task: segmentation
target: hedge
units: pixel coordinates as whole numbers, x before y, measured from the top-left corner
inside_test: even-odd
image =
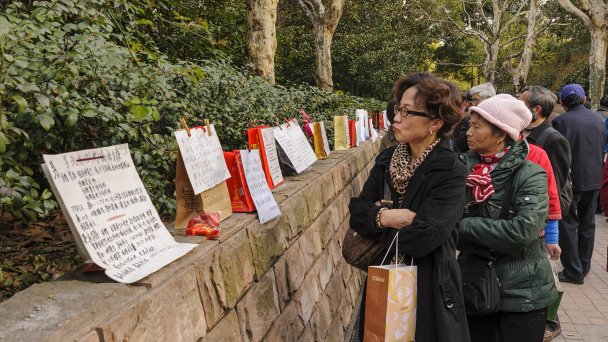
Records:
[[[353,113],[356,108],[380,110],[385,104],[376,100],[359,98],[339,93],[331,93],[306,85],[271,86],[258,77],[223,60],[211,60],[197,63],[170,60],[160,53],[143,48],[130,33],[137,29],[136,23],[125,24],[128,2],[93,0],[55,0],[37,2],[30,6],[15,2],[4,6],[0,19],[0,94],[1,98],[0,127],[0,208],[26,220],[43,218],[58,208],[41,170],[42,155],[128,143],[137,169],[161,216],[170,218],[175,212],[174,187],[176,142],[171,132],[178,127],[178,117],[182,116],[193,125],[208,117],[215,125],[224,148],[228,150],[245,146],[245,130],[256,124],[275,124],[297,115],[298,108],[305,108],[315,120],[324,120],[328,128],[332,127],[332,116]]]

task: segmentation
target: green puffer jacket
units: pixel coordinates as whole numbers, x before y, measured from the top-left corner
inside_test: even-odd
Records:
[[[517,141],[491,172],[492,181],[495,191],[485,202],[477,205],[468,205],[459,226],[459,249],[463,255],[470,254],[484,254],[490,251],[496,259],[495,266],[501,285],[501,311],[512,312],[527,312],[544,308],[554,302],[557,297],[551,266],[544,251],[543,240],[537,235],[545,226],[548,214],[548,199],[547,178],[544,170],[534,163],[526,160],[528,153],[528,144],[524,141]],[[500,215],[505,183],[513,175],[512,202],[508,220],[500,219]],[[480,163],[480,155],[470,150],[463,157],[470,173],[474,165]],[[472,190],[467,187],[467,203],[472,203]]]

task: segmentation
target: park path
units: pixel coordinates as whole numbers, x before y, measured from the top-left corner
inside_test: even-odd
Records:
[[[596,219],[596,235],[591,269],[583,285],[563,284],[565,292],[560,305],[559,314],[562,326],[562,334],[552,341],[574,341],[597,342],[608,342],[608,273],[606,269],[607,263],[608,229],[608,224],[604,216],[597,214]]]

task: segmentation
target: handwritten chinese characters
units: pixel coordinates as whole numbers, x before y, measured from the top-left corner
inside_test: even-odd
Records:
[[[195,194],[198,194],[213,187],[229,178],[230,175],[225,162],[221,145],[213,125],[208,125],[211,132],[211,136],[201,127],[190,129],[190,135],[184,130],[174,132],[176,138],[179,146],[179,151],[184,162],[187,173]]]
[[[269,188],[264,175],[260,158],[259,150],[240,150],[240,153],[246,180],[248,188],[257,211],[260,223],[263,224],[281,215],[280,209]]]
[[[152,273],[187,253],[197,245],[176,243],[161,221],[135,169],[129,152],[128,145],[124,144],[115,146],[55,155],[44,155],[46,173],[53,190],[69,220],[73,234],[78,237],[85,249],[83,253],[99,266],[103,267],[110,278],[123,283],[132,283]]]
[[[262,141],[263,141],[264,150],[273,184],[275,185],[279,184],[283,182],[283,178],[280,167],[277,152],[273,128],[268,127],[260,129]]]

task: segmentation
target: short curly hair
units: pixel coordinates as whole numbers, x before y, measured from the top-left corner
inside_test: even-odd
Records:
[[[435,118],[442,120],[444,124],[437,134],[441,137],[448,137],[452,135],[454,127],[461,121],[465,114],[462,108],[463,100],[462,93],[455,84],[438,78],[427,72],[410,75],[397,81],[395,85],[395,98],[401,99],[405,91],[412,87],[417,87],[416,98],[416,102],[421,105],[427,108],[428,112]]]

